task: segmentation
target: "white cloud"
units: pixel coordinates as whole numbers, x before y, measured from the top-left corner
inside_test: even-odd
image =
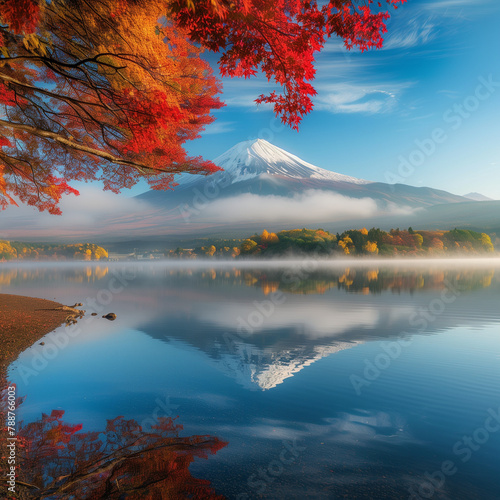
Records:
[[[255,99],[262,94],[266,95],[274,90],[279,91],[279,87],[272,82],[268,82],[266,77],[261,73],[248,79],[238,78],[231,79],[227,78],[222,78],[223,90],[223,100],[226,105],[230,107],[238,107],[253,108],[254,110],[271,109],[271,106],[265,104],[257,106]]]
[[[447,25],[450,21],[450,17],[453,20],[465,21],[470,20],[471,17],[478,14],[483,14],[489,10],[491,10],[492,14],[496,13],[498,4],[498,0],[436,0],[434,1],[421,4],[420,8],[432,13],[437,21],[443,24],[443,20],[446,20]]]
[[[179,229],[182,218],[178,220],[178,211],[174,209],[177,219],[172,219],[172,214],[161,207],[154,207],[143,201],[106,192],[96,187],[86,187],[81,190],[81,197],[67,196],[61,201],[62,216],[56,216],[45,213],[39,213],[36,209],[24,205],[9,208],[1,214],[0,239],[19,240],[33,239],[47,241],[55,239],[61,240],[80,241],[92,240],[96,237],[101,238],[105,235],[116,237],[135,237],[140,238],[146,235],[157,235],[159,231]],[[198,214],[191,216],[189,230],[208,225],[219,224],[257,223],[278,224],[288,223],[296,225],[301,224],[363,219],[380,215],[410,215],[415,211],[408,207],[400,207],[389,203],[379,206],[375,200],[370,198],[352,198],[335,193],[318,190],[309,190],[291,197],[271,196],[262,196],[248,193],[229,198],[217,199],[210,203]]]
[[[231,132],[231,131],[235,130],[235,122],[229,121],[220,121],[218,120],[213,123],[207,126],[204,132],[202,132],[202,136],[208,135],[212,135]]]
[[[321,81],[326,82],[340,78],[344,80],[347,78],[351,79],[367,72],[367,70],[377,67],[380,60],[368,59],[366,55],[355,51],[347,51],[334,54],[332,50],[327,50],[328,44],[323,53],[318,55],[318,59],[314,66],[317,70],[315,82]]]
[[[355,413],[338,413],[334,416],[325,418],[319,423],[306,422],[292,425],[289,421],[263,418],[248,426],[241,426],[227,425],[219,431],[226,435],[233,433],[240,435],[249,435],[252,439],[258,438],[282,440],[287,439],[291,440],[295,439],[309,441],[317,437],[321,437],[322,441],[339,444],[346,443],[355,443],[358,451],[373,444],[374,439],[395,445],[399,445],[411,443],[421,443],[412,434],[406,421],[398,414],[375,411],[357,410]],[[366,461],[366,456],[361,460]]]
[[[428,20],[421,22],[416,18],[412,18],[403,28],[396,31],[392,30],[389,38],[384,42],[384,46],[383,48],[387,50],[396,49],[408,48],[427,44],[429,41],[433,40],[436,35],[436,25]]]
[[[412,47],[425,44],[434,38],[436,34],[436,24],[429,19],[427,14],[426,19],[422,20],[422,14],[420,13],[409,19],[401,17],[398,21],[391,26],[387,35],[384,40],[383,49],[395,49]],[[375,65],[376,63],[372,60],[368,60],[365,54],[363,54],[357,49],[347,50],[342,39],[335,38],[327,41],[322,51],[325,54],[334,54],[343,56],[342,60],[339,58],[332,62],[338,65],[340,70],[347,69],[356,69],[356,66],[364,67],[368,64]]]
[[[346,49],[345,44],[343,40],[339,38],[331,38],[326,40],[326,42],[322,50],[323,53],[347,53],[349,52],[347,48]]]
[[[318,94],[315,99],[315,106],[317,110],[325,110],[334,113],[381,113],[390,111],[396,104],[399,96],[404,88],[410,84],[384,84],[375,86],[371,85],[353,84],[317,84]]]
[[[298,325],[304,325],[304,335],[310,339],[331,338],[356,328],[360,330],[372,328],[379,323],[381,310],[360,306],[353,308],[348,304],[335,304],[319,302],[308,302],[307,308],[297,308],[297,304],[293,302],[282,304],[272,313],[261,327],[253,329],[255,334],[274,329],[292,328]],[[238,318],[247,318],[252,312],[255,306],[251,304],[234,303],[216,304],[211,303],[209,308],[202,307],[198,312],[202,322],[213,324],[226,329],[232,329],[237,322]],[[406,308],[405,313],[409,314],[413,312],[410,308]]]
[[[397,207],[391,204],[380,208],[374,199],[368,198],[352,198],[335,193],[318,190],[308,190],[303,193],[294,197],[268,196],[261,196],[247,193],[235,197],[216,200],[206,206],[203,211],[198,217],[194,217],[195,221],[244,223],[263,222],[284,223],[288,222],[298,224],[314,221],[319,222],[348,220],[371,217],[384,214],[396,215],[412,213],[411,209],[407,207]]]
[[[442,9],[470,7],[477,7],[478,3],[479,4],[491,3],[489,0],[435,0],[435,1],[423,4],[422,7],[428,9],[433,10]]]
[[[227,95],[230,97],[224,97],[224,101],[226,105],[232,107],[236,107],[251,108],[251,110],[255,111],[272,110],[272,105],[264,103],[262,104],[258,104],[254,101],[262,94],[267,95],[268,92],[260,90],[253,93],[241,93],[237,95],[233,95],[229,93],[225,94],[225,96]]]
[[[79,188],[80,196],[69,195],[62,198],[60,205],[63,215],[57,216],[44,212],[40,213],[37,209],[20,203],[19,207],[9,206],[1,215],[0,238],[7,239],[21,238],[29,234],[32,237],[42,237],[47,238],[61,234],[77,237],[100,231],[104,219],[108,225],[110,221],[119,221],[123,224],[129,215],[136,217],[151,211],[151,205],[133,198],[127,198],[122,195],[117,195],[109,191],[104,191],[99,187],[86,186]]]

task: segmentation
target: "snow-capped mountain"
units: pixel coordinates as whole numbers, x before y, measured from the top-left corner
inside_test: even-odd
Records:
[[[178,190],[182,190],[208,182],[234,184],[245,181],[253,181],[261,179],[292,179],[296,181],[322,181],[339,182],[362,186],[372,182],[320,168],[262,139],[240,142],[214,159],[213,163],[222,168],[224,172],[218,172],[208,177],[200,175],[184,174],[175,180],[179,185]]]
[[[316,179],[357,184],[368,184],[371,182],[323,169],[311,164],[288,152],[262,139],[241,142],[213,160],[215,164],[221,167],[230,176],[233,183],[254,178],[264,174],[282,176],[297,179]]]
[[[361,179],[324,169],[311,164],[292,154],[262,139],[240,142],[212,161],[224,170],[209,176],[187,174],[176,180],[179,184],[172,192],[150,191],[137,197],[152,204],[157,208],[171,208],[203,204],[204,208],[212,201],[221,202],[221,200],[246,196],[276,197],[291,198],[313,192],[322,195],[329,193],[355,199],[361,198],[374,200],[380,207],[392,206],[418,208],[427,207],[438,204],[471,201],[465,198],[443,191],[425,187],[415,187],[402,184],[393,185]]]

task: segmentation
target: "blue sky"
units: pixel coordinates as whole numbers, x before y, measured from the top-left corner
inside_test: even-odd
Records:
[[[264,78],[242,79],[223,79],[223,99],[228,105],[216,113],[217,121],[208,127],[202,138],[188,144],[188,152],[212,159],[240,141],[256,138],[265,139],[320,167],[371,180],[440,188],[459,194],[476,191],[500,200],[500,66],[499,62],[500,32],[498,26],[500,7],[498,0],[410,0],[394,12],[388,26],[384,49],[362,53],[344,50],[341,40],[332,40],[317,59],[317,78],[313,84],[318,92],[313,112],[304,119],[298,133],[283,126],[269,107],[257,107],[253,100],[270,86]],[[415,141],[419,141],[429,154],[422,153]]]

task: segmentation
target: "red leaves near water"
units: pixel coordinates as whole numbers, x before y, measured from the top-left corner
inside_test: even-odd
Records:
[[[209,454],[214,454],[228,444],[212,436],[179,437],[182,426],[170,418],[160,418],[150,431],[145,431],[133,420],[126,420],[120,416],[108,421],[105,429],[101,432],[81,433],[82,425],[69,425],[63,422],[64,410],[53,410],[50,416],[43,413],[41,420],[20,427],[19,438],[25,444],[19,455],[21,466],[20,473],[22,480],[36,485],[43,494],[55,499],[70,498],[98,498],[115,499],[128,497],[136,499],[165,498],[194,498],[223,499],[210,486],[209,481],[194,478],[188,468],[195,458],[207,458]]]

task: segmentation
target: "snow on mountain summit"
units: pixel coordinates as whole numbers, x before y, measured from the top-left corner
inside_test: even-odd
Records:
[[[282,149],[262,139],[239,142],[227,151],[213,160],[215,164],[221,167],[230,176],[233,183],[257,177],[263,174],[285,176],[300,179],[309,178],[320,179],[357,184],[367,184],[371,182],[337,173],[317,167]]]

